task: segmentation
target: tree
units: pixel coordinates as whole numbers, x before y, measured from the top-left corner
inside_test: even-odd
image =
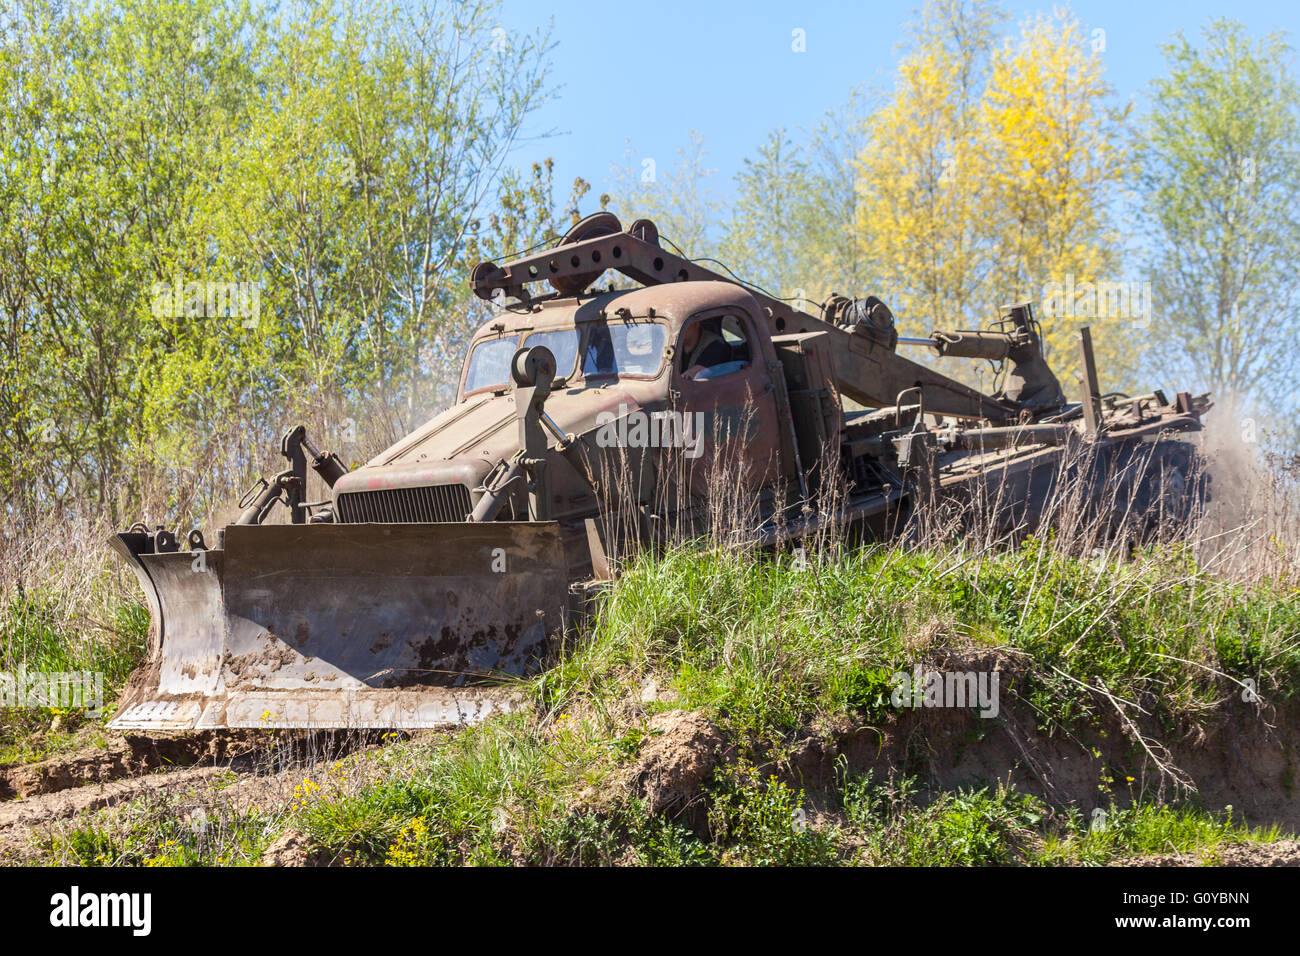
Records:
[[[655,222],[662,236],[692,257],[709,255],[714,245],[710,232],[712,225],[721,209],[721,204],[711,189],[711,180],[715,170],[706,165],[705,136],[691,129],[687,145],[677,150],[676,161],[671,169],[661,169],[662,155],[641,155],[628,140],[624,165],[611,165],[613,184],[610,194],[602,197],[602,206],[611,208],[628,226],[634,219],[647,218]]]
[[[1001,12],[995,4],[973,0],[930,0],[911,31],[912,45],[901,61],[892,95],[870,119],[870,129],[889,132],[871,137],[858,160],[857,234],[867,272],[874,277],[874,288],[903,320],[919,320],[934,328],[983,326],[995,318],[1000,305],[1035,300],[1044,330],[1045,350],[1068,387],[1077,368],[1074,328],[1095,322],[1097,291],[1120,285],[1131,308],[1128,286],[1117,276],[1120,241],[1109,217],[1124,180],[1125,166],[1115,141],[1122,116],[1110,109],[1100,61],[1089,49],[1077,21],[1066,13],[1026,20],[1017,39],[998,40]],[[1135,344],[1126,334],[1097,336],[1098,359],[1109,381],[1125,385]],[[947,362],[944,371],[985,387],[990,384]],[[1071,290],[1067,295],[1052,293],[1058,284]]]
[[[809,280],[806,253],[810,233],[816,226],[810,219],[807,201],[811,184],[811,173],[802,149],[790,140],[785,129],[772,131],[760,146],[755,157],[745,159],[742,170],[736,175],[737,195],[719,254],[721,261],[743,278],[766,289],[773,295],[788,297],[804,294]]]
[[[198,517],[240,483],[290,419],[314,408],[339,415],[376,403],[404,427],[429,409],[443,364],[430,359],[430,343],[460,316],[466,272],[499,237],[495,225],[473,231],[509,194],[508,156],[525,116],[547,95],[548,35],[506,32],[492,3],[286,4],[263,10],[240,0],[132,0],[64,8],[19,0],[0,12],[0,272],[0,407],[8,421],[0,442],[0,489],[9,512],[89,508],[118,520],[150,497],[156,510]],[[513,231],[517,213],[501,207],[501,236]]]
[[[856,231],[870,290],[885,299],[900,318],[926,324],[931,328],[948,327],[989,311],[984,284],[988,258],[982,172],[978,148],[979,102],[1002,14],[995,3],[966,0],[929,0],[910,30],[912,43],[899,65],[893,94],[868,121],[873,134],[857,159]]]
[[[291,347],[275,358],[279,367],[300,369],[302,386],[325,393],[374,395],[383,407],[402,408],[406,426],[426,411],[422,351],[461,300],[473,225],[486,212],[523,119],[545,94],[547,37],[501,36],[493,8],[483,3],[447,5],[426,2],[345,11],[316,7],[277,28],[262,69],[266,90],[253,109],[250,134],[234,149],[215,213],[232,268],[254,268],[264,276],[268,321]],[[249,209],[262,213],[248,222]]]
[[[1146,195],[1145,218],[1150,243],[1149,260],[1156,300],[1157,362],[1172,373],[1189,374],[1224,401],[1296,411],[1297,333],[1300,328],[1300,127],[1296,122],[1300,96],[1292,70],[1291,51],[1277,33],[1252,41],[1238,22],[1221,19],[1207,25],[1199,48],[1179,34],[1164,49],[1170,72],[1152,85],[1152,106],[1140,125],[1140,186]]]
[[[861,286],[853,229],[854,182],[853,160],[867,140],[861,93],[854,91],[844,107],[824,113],[817,126],[793,139],[784,128],[772,131],[736,176],[736,196],[720,249],[720,259],[745,280],[754,282],[780,297],[802,301],[801,308],[814,309],[831,291],[850,292]]]
[[[876,132],[869,122],[867,114],[870,98],[862,89],[853,89],[841,107],[826,111],[814,129],[806,151],[810,182],[805,200],[808,207],[807,219],[812,225],[808,239],[810,248],[806,256],[809,260],[810,287],[820,294],[836,292],[852,296],[862,290],[865,276],[855,233],[856,181],[855,161]]]
[[[1130,387],[1137,356],[1146,342],[1150,303],[1140,282],[1121,273],[1121,238],[1111,218],[1131,167],[1119,140],[1124,113],[1107,106],[1112,92],[1104,80],[1101,58],[1084,37],[1078,20],[1059,9],[1052,17],[1037,16],[1025,22],[1018,42],[1006,41],[992,56],[990,75],[980,107],[978,176],[986,186],[979,207],[992,243],[988,269],[991,304],[1035,300],[1044,335],[1044,354],[1069,392],[1079,373],[1077,328],[1090,324],[1103,386]]]
[[[186,211],[187,200],[218,167],[211,149],[211,118],[252,92],[241,31],[250,23],[241,7],[212,0],[187,5],[49,8],[37,3],[12,6],[0,70],[4,70],[0,157],[0,244],[5,249],[0,274],[8,321],[4,346],[9,359],[0,386],[0,401],[13,427],[4,429],[5,492],[53,508],[86,506],[111,513],[117,503],[110,492],[125,476],[126,453],[139,436],[146,391],[139,375],[150,367],[149,356],[167,355],[176,346],[175,327],[151,320],[148,289],[182,250],[203,246]]]

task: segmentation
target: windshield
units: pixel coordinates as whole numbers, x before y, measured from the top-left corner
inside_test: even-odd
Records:
[[[652,375],[659,370],[664,349],[665,331],[663,326],[653,323],[613,325],[594,325],[591,329],[583,358],[582,369],[584,376],[593,377],[629,374],[634,375]]]
[[[579,338],[578,330],[572,328],[537,332],[528,335],[524,341],[524,347],[546,346],[556,358],[556,377],[567,378],[573,373],[578,352]]]
[[[503,387],[510,382],[510,361],[518,347],[516,336],[481,341],[472,351],[466,376],[464,390],[466,394],[481,389],[495,386]]]
[[[597,325],[591,326],[581,363],[581,373],[585,378],[624,375],[654,375],[660,368],[666,337],[665,327],[656,323]],[[499,389],[508,387],[511,381],[510,362],[519,347],[518,335],[482,340],[471,349],[465,380],[464,394],[490,388]],[[529,332],[522,341],[525,347],[546,346],[556,357],[556,378],[568,378],[574,374],[579,354],[580,332],[574,328]]]

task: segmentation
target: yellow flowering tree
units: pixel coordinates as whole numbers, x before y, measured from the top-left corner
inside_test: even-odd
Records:
[[[855,223],[870,291],[884,298],[899,317],[932,327],[951,327],[987,305],[978,301],[988,262],[981,226],[982,188],[978,158],[977,109],[988,54],[993,48],[1001,15],[992,4],[942,0],[928,4],[913,29],[914,45],[901,61],[893,96],[869,120],[871,135],[858,160],[858,190]]]
[[[1131,165],[1119,139],[1119,115],[1106,105],[1110,95],[1096,41],[1085,37],[1077,20],[1059,9],[1052,17],[1038,16],[1024,24],[1019,41],[1008,41],[993,55],[989,80],[981,104],[978,157],[985,192],[981,206],[991,241],[990,284],[1003,301],[1033,300],[1044,329],[1045,352],[1069,392],[1077,374],[1077,328],[1092,325],[1100,370],[1112,386],[1129,379],[1142,337],[1140,331],[1150,319],[1149,299],[1136,277],[1121,275],[1121,239],[1109,212]]]
[[[1000,9],[982,0],[930,0],[912,30],[914,42],[900,63],[892,96],[870,120],[873,136],[858,157],[856,231],[871,290],[885,299],[912,335],[939,328],[985,326],[1005,303],[1031,300],[1042,323],[1047,353],[1068,392],[1074,388],[1077,371],[1076,328],[1093,324],[1104,388],[1127,387],[1140,351],[1131,329],[1150,318],[1150,295],[1134,278],[1120,275],[1120,237],[1110,218],[1129,165],[1117,136],[1122,115],[1111,108],[1098,44],[1068,12],[1027,20],[1015,38],[999,41]],[[945,362],[945,369],[970,381],[968,370]]]

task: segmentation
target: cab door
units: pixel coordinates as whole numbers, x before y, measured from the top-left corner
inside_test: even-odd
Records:
[[[777,364],[768,339],[760,334],[751,316],[738,306],[727,306],[695,313],[681,326],[672,356],[672,384],[675,408],[681,412],[688,441],[685,455],[692,498],[708,498],[711,482],[722,482],[728,492],[743,489],[748,493],[776,483],[781,475],[781,429],[786,423],[780,421],[773,372]],[[691,351],[685,347],[691,341],[693,324],[721,338],[727,349],[710,349],[714,361],[706,367],[684,368]]]

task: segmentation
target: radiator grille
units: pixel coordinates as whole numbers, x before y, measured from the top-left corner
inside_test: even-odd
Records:
[[[341,523],[402,523],[463,522],[472,509],[469,489],[461,484],[441,485],[342,493],[337,496],[335,506],[336,519]]]

